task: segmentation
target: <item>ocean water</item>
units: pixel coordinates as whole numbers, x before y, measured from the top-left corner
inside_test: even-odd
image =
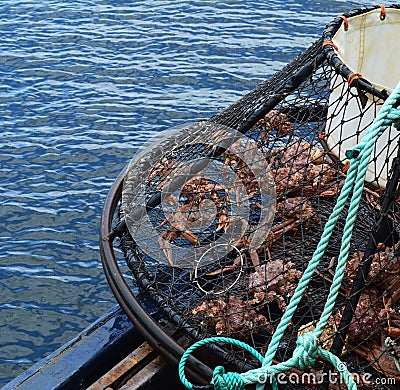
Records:
[[[37,361],[52,352],[116,304],[104,276],[99,257],[98,242],[99,221],[103,203],[113,180],[143,142],[158,132],[186,122],[209,117],[236,100],[293,58],[320,36],[325,24],[337,15],[358,5],[375,2],[290,0],[252,1],[243,0],[207,1],[190,1],[182,0],[160,1],[84,0],[66,1],[1,0],[0,8],[0,251],[0,387]]]

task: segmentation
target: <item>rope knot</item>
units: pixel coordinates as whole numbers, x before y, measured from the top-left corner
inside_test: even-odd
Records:
[[[318,340],[316,336],[315,336],[313,332],[308,332],[298,337],[297,346],[294,352],[294,356],[298,357],[298,367],[303,370],[313,365],[314,367],[318,353]]]
[[[237,373],[230,372],[226,373],[224,367],[218,365],[214,370],[211,384],[213,385],[215,390],[240,390],[244,389],[244,383],[240,375]]]
[[[360,156],[362,148],[362,146],[360,145],[356,145],[353,149],[349,150],[346,151],[345,154],[348,159],[356,159]]]

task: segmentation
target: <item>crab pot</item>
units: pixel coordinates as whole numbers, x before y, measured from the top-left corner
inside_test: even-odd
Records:
[[[230,106],[207,120],[173,129],[144,146],[121,175],[119,189],[111,192],[105,207],[101,245],[103,262],[107,277],[116,297],[129,316],[154,346],[169,359],[178,361],[188,343],[216,335],[240,339],[264,354],[298,284],[312,257],[345,181],[348,162],[344,153],[359,142],[397,81],[395,62],[389,70],[391,54],[400,44],[395,38],[400,10],[395,6],[384,8],[377,6],[352,11],[332,21],[324,31],[322,37],[282,69]],[[369,271],[364,277],[360,300],[347,330],[341,358],[353,373],[369,375],[363,383],[391,379],[379,388],[395,389],[399,382],[400,336],[400,245],[398,239],[400,211],[395,188],[390,204],[385,206],[386,233],[392,241],[378,240]],[[381,209],[381,199],[390,181],[393,158],[397,153],[399,133],[392,125],[380,139],[373,153],[350,244],[350,255],[334,310],[320,342],[324,349],[330,349],[338,329],[364,253]],[[313,329],[325,306],[340,250],[347,210],[346,205],[330,238],[323,256],[279,344],[274,363],[286,361],[292,356],[299,335]],[[189,370],[195,371],[200,368],[208,384],[215,360],[231,371],[245,371],[259,366],[259,360],[236,347],[221,344],[203,348],[209,358],[189,364]],[[116,260],[111,238],[119,237],[125,264]],[[316,384],[308,377],[295,388],[306,389]],[[112,233],[107,232],[114,217],[121,221]],[[155,322],[152,317],[154,311],[163,322]]]
[[[328,112],[327,133],[328,146],[344,161],[346,151],[351,149],[363,136],[372,123],[384,101],[383,97],[379,91],[390,93],[400,81],[400,65],[397,54],[400,49],[400,10],[396,8],[386,8],[382,6],[366,12],[352,14],[348,17],[341,16],[342,20],[340,28],[334,28],[326,33],[326,39],[332,42],[332,51],[330,55],[336,54],[335,69],[339,74],[335,73],[332,78]],[[396,153],[397,143],[390,143],[393,136],[388,130],[380,137],[376,147],[377,152],[374,159],[370,163],[366,179],[377,186],[385,187],[388,179],[388,168]],[[346,93],[343,89],[342,78],[346,78],[351,88]],[[368,84],[368,89],[363,88],[363,84]],[[384,153],[378,152],[385,149]],[[362,82],[358,81],[361,77]]]

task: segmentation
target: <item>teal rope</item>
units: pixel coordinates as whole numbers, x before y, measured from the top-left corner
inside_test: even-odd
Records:
[[[257,359],[262,363],[263,357],[258,351],[249,345],[239,340],[234,339],[227,337],[212,337],[198,341],[188,348],[183,355],[179,363],[178,370],[181,381],[185,387],[191,390],[193,389],[193,385],[188,381],[185,375],[184,370],[186,362],[189,357],[195,350],[204,345],[212,343],[224,343],[233,345],[241,348],[247,351],[253,355]],[[224,372],[223,367],[219,366],[215,369],[214,373],[217,377],[216,381],[219,381],[218,375],[221,376]],[[229,387],[229,389],[234,389],[237,387]],[[233,374],[240,375],[235,373],[227,373],[229,374]],[[215,374],[216,371],[219,374]],[[214,382],[214,375],[213,380]]]
[[[295,312],[300,301],[324,253],[337,222],[344,207],[351,190],[357,167],[350,165],[345,182],[333,211],[325,225],[323,233],[316,249],[306,269],[303,274],[284,314],[272,338],[262,366],[270,365],[271,364],[282,337]]]
[[[350,161],[350,165],[345,182],[332,213],[327,222],[317,247],[302,277],[276,330],[273,335],[264,359],[254,348],[242,342],[226,337],[204,339],[196,343],[186,351],[181,360],[179,367],[179,373],[182,382],[188,389],[194,389],[184,376],[184,367],[188,357],[196,348],[209,343],[220,342],[232,344],[241,347],[254,355],[262,364],[261,368],[255,369],[242,374],[232,373],[225,373],[223,367],[217,367],[214,372],[212,383],[216,390],[242,390],[246,384],[257,384],[257,390],[265,388],[260,378],[272,377],[272,389],[277,390],[278,386],[275,374],[288,371],[293,368],[305,369],[314,365],[317,356],[331,363],[340,373],[349,390],[356,390],[357,386],[348,370],[338,357],[318,346],[318,339],[321,335],[332,313],[342,281],[350,248],[350,242],[365,181],[365,177],[372,151],[378,138],[389,125],[394,124],[396,128],[400,128],[400,111],[398,107],[400,100],[400,82],[393,92],[385,102],[373,123],[366,133],[361,142],[346,154]],[[297,341],[297,346],[291,359],[275,365],[272,362],[281,340],[314,273],[323,256],[339,217],[344,208],[352,190],[353,190],[348,213],[345,223],[338,263],[326,303],[320,319],[314,331],[300,336]]]

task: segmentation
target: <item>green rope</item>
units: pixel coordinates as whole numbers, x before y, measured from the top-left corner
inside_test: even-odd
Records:
[[[184,368],[189,355],[196,349],[203,345],[211,343],[227,343],[235,345],[251,353],[262,363],[261,367],[241,374],[235,373],[225,373],[223,367],[219,366],[214,371],[212,383],[216,390],[242,390],[246,384],[257,384],[257,390],[263,390],[266,378],[270,378],[274,390],[279,389],[275,374],[286,372],[293,368],[297,368],[301,370],[314,366],[317,356],[330,363],[338,370],[344,382],[350,390],[356,390],[357,386],[347,368],[338,357],[318,346],[318,339],[323,332],[333,311],[342,281],[350,249],[350,243],[371,155],[377,140],[386,128],[393,124],[396,128],[400,128],[400,111],[398,107],[400,102],[400,82],[393,92],[385,102],[371,126],[360,143],[345,154],[350,160],[350,165],[344,185],[340,193],[335,206],[324,228],[323,233],[316,249],[301,279],[277,328],[274,333],[264,358],[253,348],[243,342],[226,337],[213,337],[199,341],[191,346],[182,357],[179,366],[179,373],[182,383],[189,389],[193,389],[193,385],[185,377]],[[334,229],[352,191],[352,194],[344,228],[338,262],[325,307],[315,330],[298,337],[297,346],[289,360],[275,365],[272,362],[284,334],[313,275],[324,254]]]

